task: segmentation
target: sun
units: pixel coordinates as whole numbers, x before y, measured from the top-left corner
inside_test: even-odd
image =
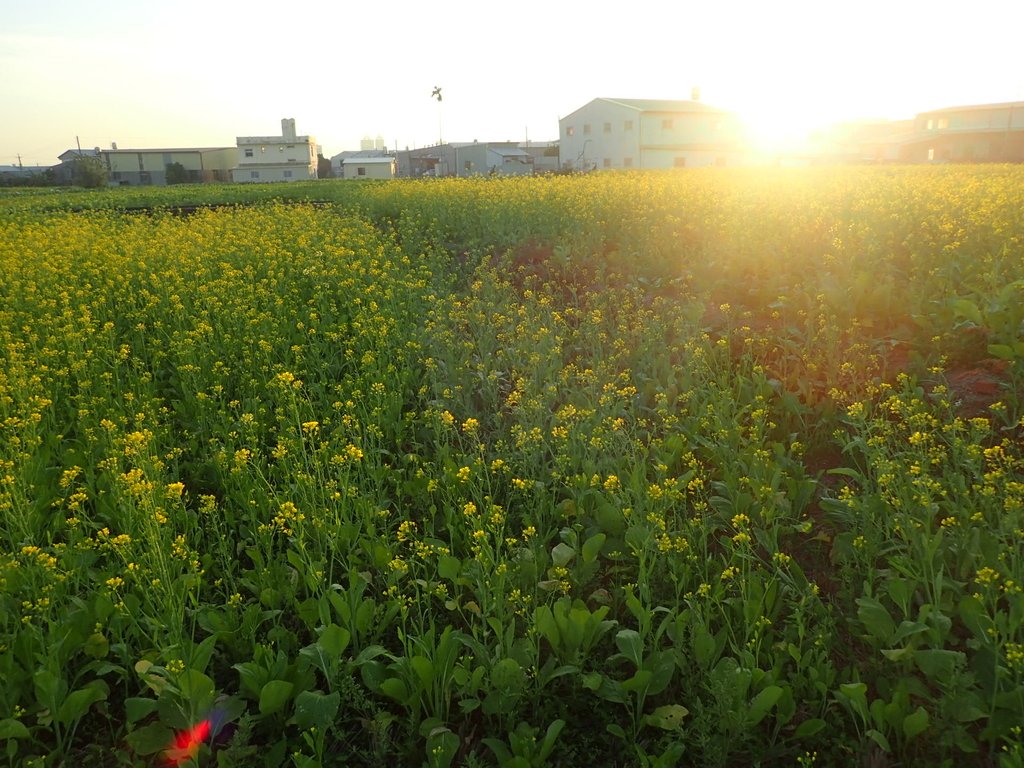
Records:
[[[760,105],[737,111],[746,128],[748,139],[754,149],[765,151],[798,150],[807,144],[811,133],[828,121],[811,109],[793,109],[790,105],[774,104]]]

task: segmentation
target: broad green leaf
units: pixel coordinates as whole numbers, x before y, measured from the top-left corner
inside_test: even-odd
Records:
[[[28,738],[30,734],[26,726],[18,720],[11,718],[0,720],[0,740],[13,739]]]
[[[645,669],[640,669],[632,677],[621,683],[623,689],[632,692],[646,692],[652,677],[652,671]]]
[[[699,626],[694,630],[693,637],[693,648],[696,659],[700,665],[706,668],[712,662],[716,645],[714,637],[711,634],[705,627]]]
[[[434,672],[434,667],[431,661],[427,658],[420,655],[415,655],[409,660],[409,664],[419,680],[423,688],[429,690],[433,684]]]
[[[666,705],[659,707],[649,714],[644,717],[647,724],[666,730],[674,730],[680,727],[682,720],[690,713],[687,709],[681,705],[675,704],[673,705]]]
[[[597,533],[589,538],[583,545],[582,550],[582,555],[584,562],[589,563],[596,560],[607,537],[605,533]]]
[[[105,684],[91,684],[83,688],[73,691],[68,695],[61,704],[55,719],[62,724],[70,724],[81,718],[92,705],[107,698],[108,692]]]
[[[323,650],[326,656],[332,660],[337,660],[344,652],[348,646],[351,639],[351,633],[346,629],[336,624],[331,623],[321,632],[318,638],[317,643]]]
[[[461,571],[462,563],[458,558],[448,555],[442,555],[438,562],[438,573],[441,578],[452,580],[456,579]]]
[[[319,691],[305,691],[296,696],[295,703],[294,722],[303,730],[315,727],[321,730],[325,730],[335,721],[340,703],[340,693],[336,691],[330,694],[325,694]]]
[[[774,707],[783,693],[783,688],[775,685],[770,685],[757,694],[751,702],[748,711],[747,719],[750,724],[757,724],[762,720],[772,707]]]
[[[491,669],[490,680],[493,687],[501,691],[517,693],[525,687],[526,681],[526,675],[519,663],[511,658],[504,658],[496,663]]]
[[[400,678],[389,678],[380,683],[379,689],[382,693],[400,703],[404,704],[408,702],[409,698],[409,693],[406,685]]]
[[[134,697],[125,699],[125,714],[127,715],[129,723],[136,723],[140,720],[149,716],[156,712],[159,701],[155,698],[146,698]]]
[[[871,635],[889,644],[895,629],[894,621],[886,608],[879,601],[869,598],[858,598],[856,601],[858,605],[858,618]]]
[[[643,640],[637,631],[630,629],[623,629],[616,634],[615,641],[617,647],[622,655],[629,659],[637,668],[641,667],[643,659],[644,645]]]
[[[551,554],[553,564],[558,567],[563,567],[569,564],[574,558],[576,554],[575,549],[563,542],[558,544],[552,549]]]
[[[892,752],[891,747],[886,737],[880,732],[874,729],[869,729],[865,735],[872,739],[874,742],[886,752]]]
[[[280,680],[273,680],[266,683],[261,690],[259,700],[259,709],[262,714],[266,715],[275,713],[283,709],[291,696],[294,688],[293,682]]]
[[[988,353],[994,357],[1004,360],[1013,360],[1018,356],[1016,351],[1013,346],[1002,344],[989,344],[987,348]]]
[[[593,671],[582,675],[582,684],[586,689],[597,692],[601,686],[604,678],[600,672]]]
[[[137,755],[144,756],[151,755],[164,750],[173,744],[174,738],[173,731],[164,724],[157,722],[133,731],[124,738]]]
[[[952,678],[955,668],[964,661],[965,655],[961,652],[938,649],[923,649],[915,652],[914,661],[923,674],[930,679],[937,682],[947,682]]]
[[[929,716],[927,712],[923,707],[919,706],[913,713],[909,714],[903,719],[902,726],[904,735],[910,740],[925,730],[928,726],[929,720]]]
[[[822,719],[815,718],[804,721],[797,728],[795,732],[796,739],[805,738],[815,735],[826,727],[826,722]]]
[[[968,299],[955,299],[952,303],[952,307],[955,313],[960,316],[969,320],[979,326],[984,325],[984,323],[980,310],[975,302]]]
[[[94,633],[88,637],[83,646],[83,652],[90,657],[98,659],[106,656],[109,651],[109,640],[101,633]]]

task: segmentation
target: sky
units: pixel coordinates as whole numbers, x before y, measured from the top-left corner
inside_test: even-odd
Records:
[[[705,104],[739,113],[755,134],[766,140],[791,140],[824,125],[856,119],[906,119],[920,111],[958,105],[1024,100],[1024,62],[1018,46],[1024,15],[1022,0],[781,0],[767,1],[523,0],[513,3],[454,0],[369,2],[314,0],[293,4],[205,0],[0,0],[0,164],[51,165],[60,153],[75,146],[132,148],[233,146],[238,135],[280,135],[282,117],[295,118],[299,135],[313,135],[328,157],[379,135],[387,147],[410,148],[445,141],[549,141],[558,138],[558,120],[595,98],[688,99],[696,85]],[[441,87],[442,102],[430,98],[435,86]]]

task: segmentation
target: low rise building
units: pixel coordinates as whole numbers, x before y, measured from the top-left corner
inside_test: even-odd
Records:
[[[297,136],[294,119],[284,118],[282,122],[282,136],[255,136],[237,137],[236,163],[231,173],[233,181],[243,183],[308,180],[317,178],[317,147],[314,137],[306,135]]]
[[[172,183],[228,182],[231,178],[231,170],[235,163],[235,147],[215,147],[211,148],[97,149],[97,155],[107,171],[108,181],[111,185],[131,186],[138,185],[164,185]]]
[[[747,162],[742,122],[736,114],[693,100],[665,100],[597,98],[559,120],[561,162],[566,170],[586,171],[598,169],[654,169],[737,165]]]
[[[351,179],[390,179],[395,177],[396,171],[396,159],[392,156],[372,156],[368,157],[354,157],[345,159],[341,161],[342,173],[342,178]]]

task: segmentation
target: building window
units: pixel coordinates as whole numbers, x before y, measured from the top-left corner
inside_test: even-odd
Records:
[[[628,120],[624,121],[624,130],[627,131],[632,131],[633,129],[633,121],[631,120]]]
[[[357,170],[357,176],[365,176],[366,174],[366,168],[364,167],[358,167]]]
[[[935,152],[934,148],[929,148],[927,151],[927,157],[928,161],[934,161],[935,157]]]
[[[566,129],[566,137],[570,137],[574,136],[575,131],[573,126],[567,126]]]
[[[681,168],[686,166],[686,158],[684,157],[678,156],[674,157],[673,164],[675,168]]]
[[[937,129],[948,129],[949,125],[949,118],[939,118],[937,124]]]
[[[584,124],[583,128],[583,132],[586,136],[586,134],[590,134],[591,130],[591,128],[590,124]]]
[[[928,119],[926,129],[929,130],[933,130],[934,128],[934,120],[932,119]]]
[[[611,133],[612,127],[611,123],[609,122],[605,122],[603,126],[603,132],[606,133]]]
[[[633,164],[633,159],[630,157],[625,157],[623,160],[623,167],[626,168],[631,168]]]
[[[246,158],[250,158],[254,156],[254,152],[253,149],[249,148],[244,150],[244,155]]]
[[[288,169],[283,171],[283,177],[286,178],[292,178],[293,174],[292,170]]]
[[[250,174],[250,178],[253,179],[259,179],[260,175],[260,171],[251,171]]]
[[[670,117],[662,120],[662,128],[669,130],[673,128],[673,121]]]
[[[284,147],[283,145],[279,145],[279,152],[284,152]]]
[[[611,159],[609,158],[604,158],[603,161],[603,167],[606,168],[610,168],[611,166]]]

